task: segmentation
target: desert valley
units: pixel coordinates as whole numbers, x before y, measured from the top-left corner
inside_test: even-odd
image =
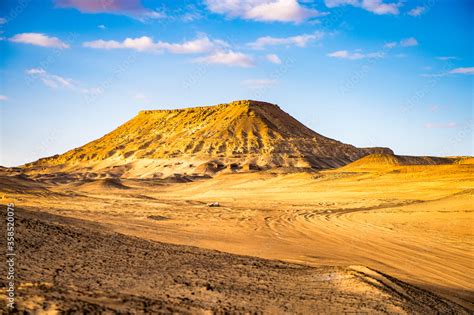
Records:
[[[306,127],[275,104],[244,100],[221,105],[169,110],[146,110],[108,134],[79,148],[18,167],[2,168],[0,172],[0,192],[4,203],[15,203],[18,266],[17,309],[40,313],[83,312],[226,313],[420,313],[468,314],[474,312],[474,201],[474,158],[465,156],[434,157],[402,156],[385,147],[360,148],[328,138]],[[2,291],[7,285],[2,278]]]

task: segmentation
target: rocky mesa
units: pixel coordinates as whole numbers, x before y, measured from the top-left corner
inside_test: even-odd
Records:
[[[261,170],[279,168],[308,169],[323,169],[340,167],[367,155],[375,153],[383,153],[394,154],[389,148],[360,148],[323,136],[305,126],[275,104],[249,100],[243,100],[212,106],[167,110],[150,110],[142,111],[136,116],[113,131],[100,138],[85,145],[62,154],[42,159],[27,165],[28,168],[76,169],[85,168],[98,171],[115,168],[120,175],[145,177],[166,175],[167,173],[206,174],[213,174],[224,170],[235,171]]]

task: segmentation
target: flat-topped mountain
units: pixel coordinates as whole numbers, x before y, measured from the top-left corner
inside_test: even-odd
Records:
[[[81,147],[69,151],[64,154],[42,159],[27,166],[52,166],[107,165],[130,165],[127,170],[140,166],[149,168],[146,172],[148,176],[158,168],[180,169],[189,174],[216,172],[225,168],[234,170],[263,169],[282,167],[313,168],[319,169],[339,167],[372,153],[393,153],[389,148],[360,148],[325,137],[308,128],[274,104],[247,100],[213,106],[170,110],[153,110],[141,111],[138,115],[108,134]]]

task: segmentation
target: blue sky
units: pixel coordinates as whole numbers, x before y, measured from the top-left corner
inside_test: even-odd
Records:
[[[175,108],[217,104],[239,99],[257,99],[279,104],[286,111],[314,130],[326,136],[359,146],[388,146],[398,154],[415,155],[473,155],[473,22],[474,2],[438,0],[411,1],[367,0],[219,0],[190,1],[88,0],[17,1],[7,0],[1,2],[0,27],[0,94],[1,140],[0,165],[13,166],[63,152],[100,137],[134,116],[139,110]]]

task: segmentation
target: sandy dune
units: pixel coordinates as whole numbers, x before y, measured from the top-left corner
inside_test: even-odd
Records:
[[[67,179],[66,175],[47,180],[36,177],[34,190],[24,191],[32,180],[19,177],[2,179],[3,191],[19,205],[27,209],[98,222],[109,230],[142,239],[221,250],[225,252],[279,260],[311,266],[340,266],[346,273],[354,264],[369,274],[373,270],[389,275],[387,279],[396,279],[427,290],[473,311],[473,291],[474,231],[472,227],[474,206],[474,169],[472,163],[456,163],[449,165],[383,165],[370,170],[350,166],[340,169],[310,173],[283,174],[260,172],[218,174],[211,179],[197,179],[186,181],[124,179],[117,181]],[[220,207],[207,207],[208,202],[219,202]],[[306,312],[293,305],[289,310]],[[386,307],[391,313],[400,311]]]

